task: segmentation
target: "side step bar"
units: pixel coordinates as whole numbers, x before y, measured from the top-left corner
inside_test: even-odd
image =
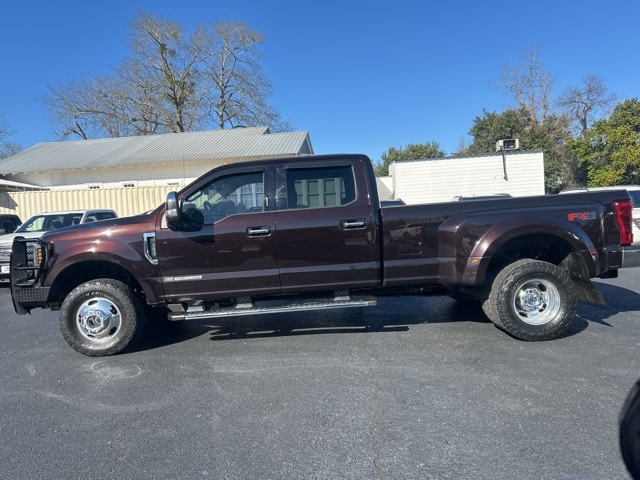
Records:
[[[294,303],[285,305],[256,307],[249,304],[243,304],[234,308],[189,311],[181,312],[172,312],[168,314],[168,319],[172,321],[204,319],[250,315],[281,313],[303,311],[343,308],[376,306],[378,301],[373,297],[362,297],[355,299],[341,297],[334,300],[330,300],[319,302],[314,302]]]

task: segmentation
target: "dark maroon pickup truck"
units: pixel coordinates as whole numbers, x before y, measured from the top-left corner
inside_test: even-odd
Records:
[[[16,313],[27,314],[34,308],[60,309],[60,327],[65,340],[77,351],[92,356],[116,354],[130,342],[141,320],[155,309],[173,320],[375,305],[375,295],[449,294],[458,301],[477,302],[496,325],[520,340],[548,340],[562,335],[573,319],[578,299],[601,304],[605,301],[590,279],[616,277],[626,259],[625,248],[633,243],[631,202],[625,190],[579,194],[387,207],[381,209],[371,161],[363,155],[333,155],[279,159],[232,164],[214,169],[177,193],[169,193],[165,204],[148,214],[70,227],[45,234],[41,239],[15,239],[11,261],[11,290]]]

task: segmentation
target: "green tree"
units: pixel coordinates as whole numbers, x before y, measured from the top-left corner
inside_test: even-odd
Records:
[[[640,101],[637,97],[617,104],[609,118],[596,121],[591,128],[587,130],[579,137],[569,142],[569,146],[587,172],[589,186],[606,186],[630,183],[635,183],[640,172]]]
[[[376,163],[375,170],[377,176],[384,176],[388,175],[388,169],[390,164],[396,161],[405,160],[437,158],[445,157],[446,153],[442,150],[438,142],[428,142],[423,144],[409,144],[404,147],[399,149],[392,147],[381,155],[381,162]]]
[[[546,114],[544,119],[541,123],[533,116],[530,109],[521,108],[507,110],[501,113],[484,111],[482,116],[475,117],[469,133],[473,138],[472,143],[465,149],[456,153],[472,155],[495,153],[497,141],[503,139],[518,138],[521,150],[542,150],[545,158],[545,187],[548,192],[553,193],[573,184],[577,181],[574,174],[576,161],[574,157],[566,146],[566,142],[570,137],[570,121],[565,115]]]
[[[456,153],[459,154],[474,155],[492,153],[496,152],[496,142],[501,139],[518,138],[523,149],[525,145],[531,144],[530,140],[532,119],[528,111],[523,108],[518,110],[511,109],[507,110],[502,113],[483,111],[483,115],[476,117],[473,121],[469,133],[473,138],[473,142],[464,150]]]

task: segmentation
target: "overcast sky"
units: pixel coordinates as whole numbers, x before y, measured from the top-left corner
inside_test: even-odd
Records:
[[[633,0],[592,1],[547,0],[529,1],[366,1],[332,0],[312,1],[202,0],[92,1],[50,0],[12,2],[3,0],[0,7],[3,74],[0,78],[0,112],[16,132],[11,139],[26,148],[41,142],[56,141],[42,100],[50,84],[74,75],[105,73],[126,56],[128,24],[136,9],[176,21],[189,31],[196,24],[224,20],[241,21],[265,35],[263,67],[276,89],[272,102],[300,131],[308,131],[316,153],[366,153],[375,161],[390,147],[401,147],[409,143],[439,142],[448,154],[454,153],[461,138],[469,141],[468,132],[474,118],[484,110],[502,111],[509,101],[494,85],[502,65],[519,63],[524,52],[539,44],[544,62],[555,78],[558,93],[568,86],[578,84],[585,74],[601,75],[619,100],[640,96],[640,2]]]

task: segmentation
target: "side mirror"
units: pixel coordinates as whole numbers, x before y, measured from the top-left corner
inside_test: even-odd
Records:
[[[168,227],[174,231],[198,231],[202,229],[204,224],[204,218],[202,212],[201,212],[195,208],[187,208],[185,213],[183,212],[180,206],[176,192],[168,192],[165,204],[165,217]]]
[[[168,227],[172,230],[179,230],[182,224],[182,219],[177,193],[174,191],[168,193],[166,198],[165,205],[165,217]]]

